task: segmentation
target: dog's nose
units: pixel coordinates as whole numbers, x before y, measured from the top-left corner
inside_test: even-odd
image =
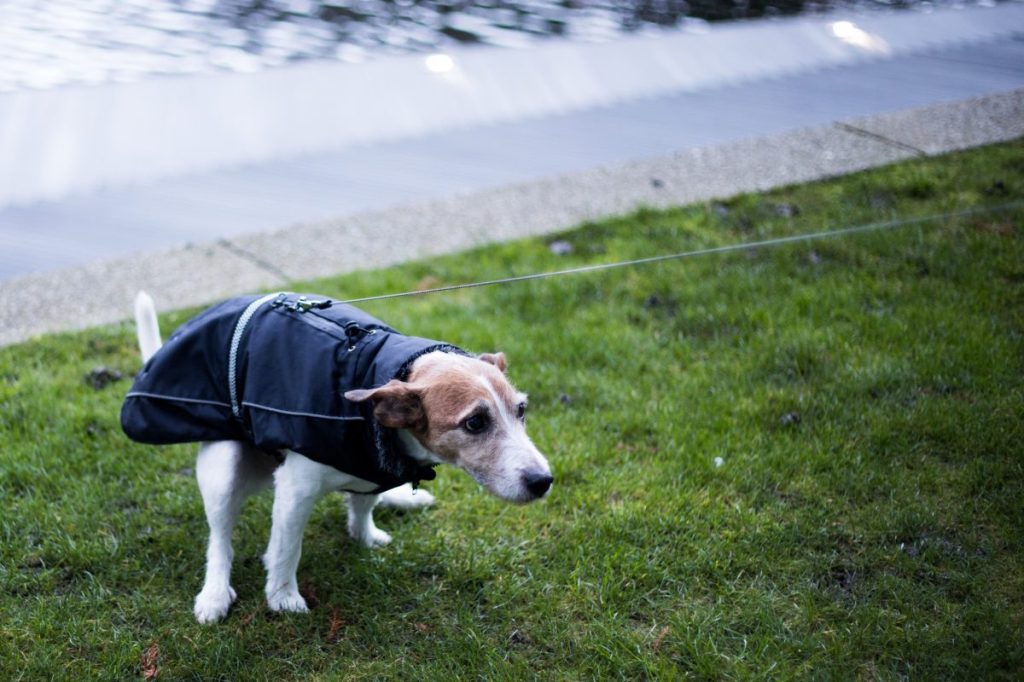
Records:
[[[534,496],[539,497],[543,496],[549,489],[553,481],[553,477],[550,473],[542,471],[528,471],[523,474],[523,480],[526,487]]]

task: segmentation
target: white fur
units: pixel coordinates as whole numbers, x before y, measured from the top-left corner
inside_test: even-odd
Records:
[[[274,611],[305,612],[309,609],[298,589],[296,573],[301,554],[303,530],[316,501],[332,491],[348,490],[348,531],[353,538],[370,548],[385,546],[392,540],[390,535],[376,527],[372,514],[377,503],[407,509],[431,506],[435,498],[428,492],[405,485],[379,495],[367,494],[376,488],[374,484],[313,461],[298,453],[286,451],[281,465],[272,457],[240,441],[205,442],[199,448],[196,473],[210,531],[206,559],[206,573],[203,587],[195,599],[194,614],[199,623],[212,623],[225,617],[236,597],[230,578],[233,555],[231,536],[245,499],[253,494],[272,487],[274,491],[271,534],[263,560],[267,573],[265,592],[269,608]],[[516,434],[508,450],[509,461],[502,463],[502,477],[508,478],[508,490],[498,486],[508,499],[516,499],[513,486],[522,486],[520,479],[525,467],[541,465],[546,471],[547,463],[529,440],[521,426],[502,409],[502,415],[510,432]],[[160,349],[161,341],[155,307],[151,298],[143,291],[135,298],[135,314],[139,347],[145,362]],[[399,436],[411,456],[425,464],[438,464],[441,458],[426,449],[406,431],[400,429]]]
[[[233,556],[231,534],[245,498],[272,486],[274,490],[271,535],[263,560],[267,573],[265,591],[269,608],[275,611],[306,612],[308,608],[298,589],[296,573],[301,554],[303,529],[316,502],[325,495],[336,490],[373,490],[374,484],[313,461],[298,453],[288,451],[280,467],[271,456],[234,441],[203,443],[198,454],[196,473],[203,499],[210,531],[205,582],[195,601],[194,614],[200,623],[216,622],[225,616],[236,595],[230,584],[230,573]],[[390,535],[375,526],[371,513],[379,498],[386,504],[408,508],[429,506],[434,498],[428,493],[403,486],[381,495],[349,493],[349,527],[352,537],[369,547],[380,547],[391,541]]]
[[[327,493],[345,486],[375,488],[372,484],[343,473],[331,467],[317,463],[297,453],[288,452],[284,462],[274,473],[274,497],[271,534],[267,550],[264,556],[264,565],[267,571],[266,596],[271,611],[308,611],[305,601],[298,592],[296,573],[301,551],[303,531],[314,504]]]
[[[231,441],[203,443],[199,450],[196,466],[196,475],[203,500],[210,532],[207,553],[206,578],[202,589],[195,599],[194,612],[199,623],[213,622],[224,617],[236,595],[230,584],[230,573],[233,556],[231,536],[245,498],[254,493],[270,487],[274,463],[270,457],[258,451],[247,452],[243,443]]]
[[[402,509],[412,509],[426,507],[432,505],[435,499],[433,495],[426,490],[416,489],[410,484],[405,485],[389,490],[379,495],[379,501],[381,505]]]
[[[526,501],[521,475],[526,471],[549,471],[548,462],[531,441],[522,422],[509,412],[505,403],[499,397],[497,392],[487,377],[477,377],[491,395],[500,415],[504,428],[503,452],[499,459],[500,465],[493,471],[489,471],[487,478],[470,471],[476,480],[503,499],[514,501]],[[525,394],[519,393],[516,400],[522,401],[526,399]]]
[[[143,363],[147,362],[159,349],[162,344],[154,302],[146,292],[140,291],[136,296],[134,303],[134,309],[137,328],[137,336]]]

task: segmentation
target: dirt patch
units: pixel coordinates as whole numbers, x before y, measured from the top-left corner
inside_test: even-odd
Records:
[[[1017,233],[1017,227],[1013,221],[1007,218],[1000,219],[978,220],[972,225],[975,231],[1007,237],[1014,237]]]
[[[103,366],[97,366],[88,372],[85,377],[86,383],[96,390],[101,390],[105,388],[110,384],[122,380],[123,375],[120,371]]]
[[[819,580],[819,584],[836,594],[845,596],[850,593],[859,581],[860,577],[859,572],[853,568],[841,565],[835,565],[830,567],[824,576]]]
[[[514,628],[511,632],[508,638],[509,644],[515,646],[527,645],[531,643],[531,638],[519,628]]]
[[[916,537],[899,541],[899,549],[909,557],[917,559],[927,552],[935,552],[944,557],[961,557],[966,556],[966,549],[959,543],[946,537],[926,533]]]
[[[781,427],[786,428],[790,428],[798,426],[802,420],[800,413],[793,411],[787,412],[779,417],[778,421]]]

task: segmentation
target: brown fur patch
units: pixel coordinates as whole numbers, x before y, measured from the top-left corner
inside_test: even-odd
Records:
[[[518,394],[498,367],[483,360],[453,355],[427,355],[415,363],[409,378],[410,388],[420,396],[425,414],[425,431],[413,433],[424,446],[450,462],[464,464],[467,454],[473,460],[474,468],[486,468],[489,461],[496,460],[500,453],[504,422],[500,410],[514,416]],[[477,435],[469,434],[460,428],[460,422],[481,402],[487,404],[492,425],[487,433]],[[488,384],[503,404],[494,405],[494,396],[487,386]]]
[[[367,390],[363,389],[348,391],[344,397],[357,402],[372,399],[374,403],[374,417],[383,425],[390,428],[403,428],[415,431],[424,429],[425,416],[419,394],[407,383],[393,380],[381,387]]]

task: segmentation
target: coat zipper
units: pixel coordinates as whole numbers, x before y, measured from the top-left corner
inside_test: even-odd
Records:
[[[228,382],[232,413],[236,418],[240,417],[240,409],[237,391],[237,357],[241,339],[247,325],[259,307],[281,295],[280,293],[273,293],[253,301],[244,309],[236,324],[233,334],[229,351]]]

